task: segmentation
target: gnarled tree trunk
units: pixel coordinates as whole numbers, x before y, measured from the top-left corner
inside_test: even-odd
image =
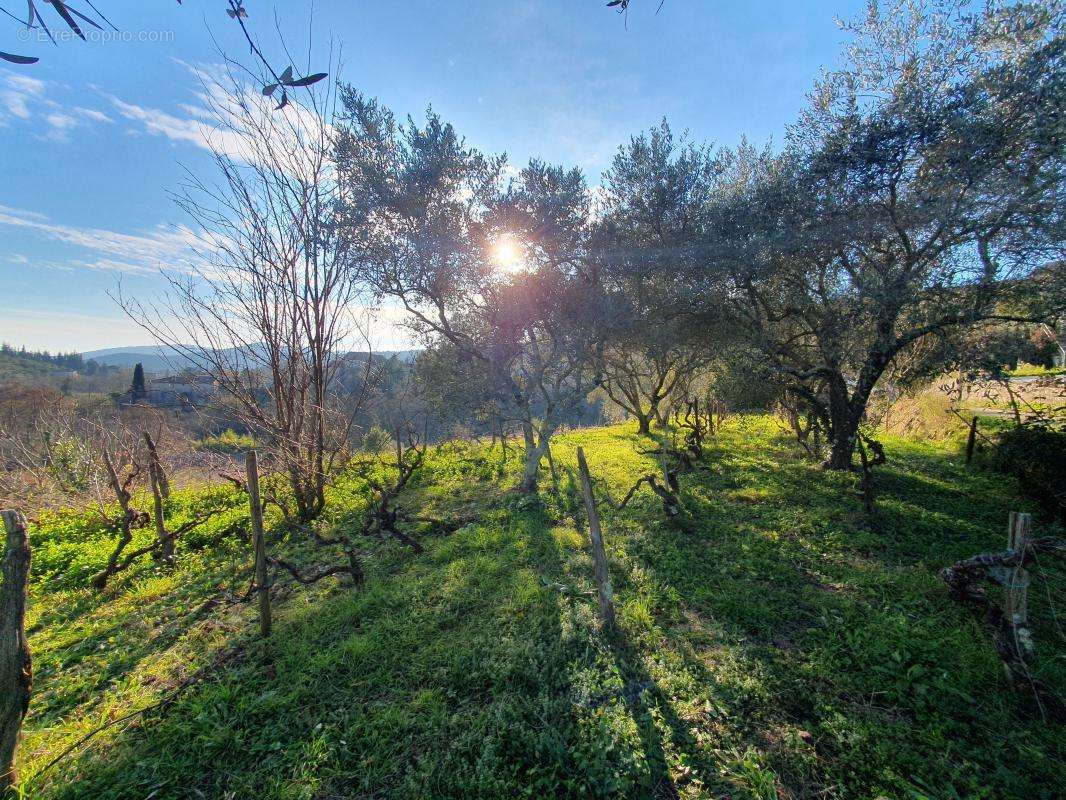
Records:
[[[651,415],[641,412],[631,412],[638,421],[638,435],[650,436],[650,431]]]
[[[838,373],[829,382],[829,409],[830,433],[832,441],[830,456],[823,466],[829,470],[850,470],[861,423],[866,413],[867,405],[873,388],[879,379],[888,361],[882,350],[874,350],[869,355],[857,382],[849,397],[846,380]]]
[[[531,423],[523,422],[524,454],[524,462],[522,479],[519,487],[521,491],[528,493],[536,492],[538,485],[538,477],[540,464],[546,454],[550,439],[551,433],[542,427],[538,437],[535,427]]]

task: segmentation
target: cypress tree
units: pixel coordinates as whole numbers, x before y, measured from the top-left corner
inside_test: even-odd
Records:
[[[146,395],[145,378],[142,364],[139,361],[135,366],[130,391],[133,400],[143,399]]]

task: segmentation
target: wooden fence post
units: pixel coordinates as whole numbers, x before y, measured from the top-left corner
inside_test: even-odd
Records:
[[[967,439],[965,454],[965,463],[970,464],[974,453],[978,423],[978,418],[975,414],[972,418]]]
[[[862,471],[860,482],[860,492],[863,499],[865,512],[868,516],[872,516],[875,511],[875,501],[876,499],[874,487],[872,470],[867,452],[861,437],[857,438],[857,449],[859,453]]]
[[[261,633],[263,637],[269,637],[271,632],[271,612],[267,566],[263,524],[263,515],[261,502],[256,451],[252,450],[246,454],[247,486],[249,497],[255,558],[255,579],[258,595]]]
[[[590,477],[583,449],[578,446],[577,456],[583,496],[587,512],[595,569],[595,577],[598,593],[601,618],[605,626],[612,627],[615,623],[615,612],[613,602],[613,594],[598,512],[592,490]]]
[[[0,569],[3,575],[0,584],[0,796],[19,781],[15,760],[20,737],[21,726],[29,704],[32,682],[31,658],[25,631],[25,612],[31,554],[25,519],[19,511],[5,509],[2,514],[6,540]]]
[[[1005,616],[1012,629],[1027,627],[1027,591],[1029,583],[1029,572],[1022,566],[1017,566],[1013,571],[1005,588]],[[1009,517],[1008,548],[1015,551],[1022,550],[1029,544],[1031,528],[1031,514],[1011,511]]]

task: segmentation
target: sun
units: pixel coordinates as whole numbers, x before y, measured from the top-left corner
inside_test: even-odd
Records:
[[[511,235],[504,235],[491,242],[490,251],[491,258],[497,270],[511,275],[524,269],[525,263],[521,246]]]

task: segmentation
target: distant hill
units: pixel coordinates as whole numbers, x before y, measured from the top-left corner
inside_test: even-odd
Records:
[[[153,345],[147,346],[132,346],[109,348],[85,352],[81,355],[86,359],[91,359],[102,365],[108,365],[129,368],[140,362],[148,373],[168,373],[182,370],[195,366],[192,360],[176,348]],[[411,361],[417,353],[417,350],[404,350],[402,351],[378,351],[373,354],[381,359],[396,356],[403,361]],[[365,355],[365,353],[354,353],[351,355]]]
[[[83,352],[82,357],[96,361],[100,364],[129,368],[141,363],[146,371],[154,373],[177,371],[191,366],[191,361],[183,354],[173,348],[154,345],[146,346],[130,346],[110,348]]]

